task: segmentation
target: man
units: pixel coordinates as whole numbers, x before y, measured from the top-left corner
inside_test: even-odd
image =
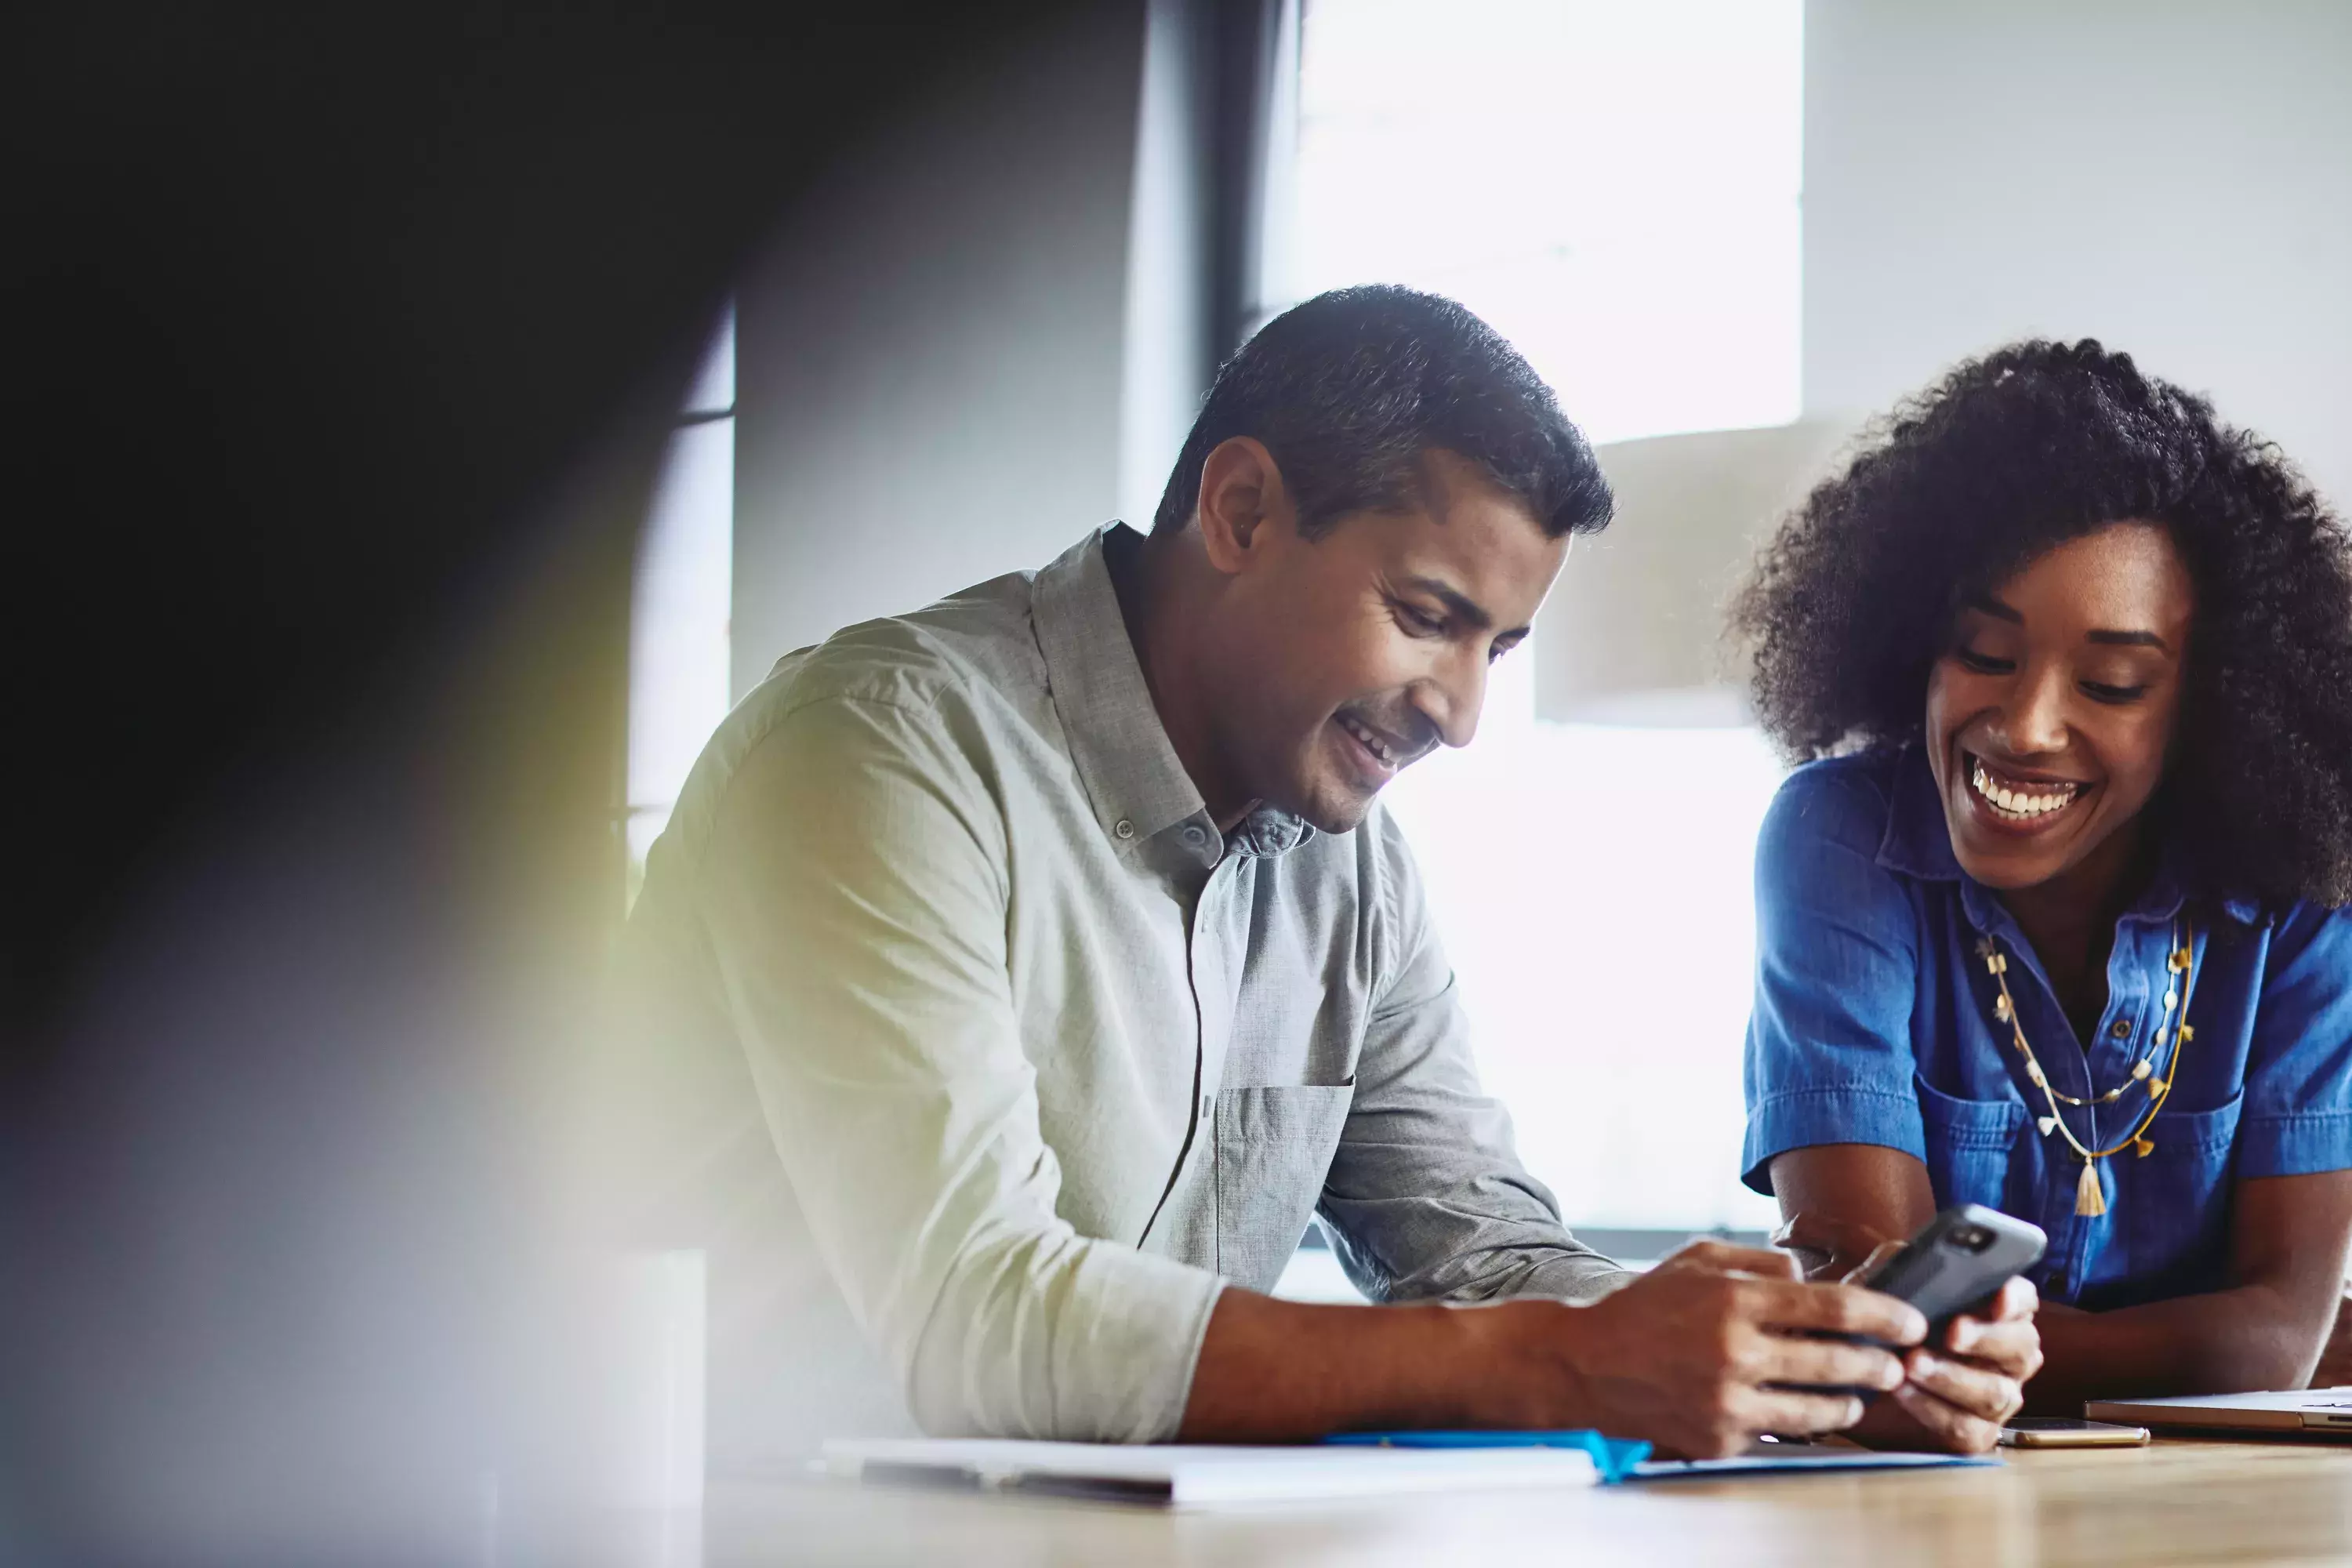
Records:
[[[1286,1440],[1360,1426],[1595,1426],[1699,1455],[1732,1451],[1756,1433],[1838,1430],[1861,1413],[1848,1388],[1894,1388],[1906,1375],[1897,1355],[1811,1330],[1916,1344],[1926,1326],[1907,1305],[1851,1287],[1799,1283],[1783,1257],[1704,1243],[1637,1277],[1578,1244],[1512,1152],[1504,1112],[1478,1092],[1462,1013],[1406,845],[1374,797],[1400,768],[1475,734],[1489,664],[1522,641],[1576,534],[1603,526],[1612,502],[1588,447],[1519,355],[1459,306],[1399,289],[1355,289],[1317,298],[1272,322],[1223,368],[1178,462],[1149,539],[1114,525],[1052,563],[788,657],[717,732],[653,856],[631,937],[638,993],[667,1058],[706,1050],[747,1066],[767,1134],[694,1144],[770,1177],[762,1216],[712,1243],[771,1304],[744,1317],[722,1303],[713,1332],[771,1352],[765,1377],[719,1371],[713,1394],[772,1434],[899,1428],[1106,1440]],[[1952,1440],[1977,1447],[2015,1403],[2033,1331],[2014,1300],[1974,1367],[1947,1368]],[[1266,1297],[1311,1216],[1319,1216],[1355,1281],[1384,1309],[1295,1304]]]

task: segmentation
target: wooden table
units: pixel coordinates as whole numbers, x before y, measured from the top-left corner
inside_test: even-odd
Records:
[[[870,1489],[824,1481],[713,1484],[701,1523],[702,1560],[715,1568],[740,1565],[857,1563],[1237,1565],[1478,1563],[1486,1568],[1551,1563],[1673,1568],[1685,1563],[1807,1564],[2123,1565],[2352,1562],[2352,1446],[2160,1440],[2147,1449],[2011,1451],[2003,1468],[1681,1481],[1548,1493],[1493,1493],[1398,1499],[1376,1504],[1181,1514],[1101,1506]]]

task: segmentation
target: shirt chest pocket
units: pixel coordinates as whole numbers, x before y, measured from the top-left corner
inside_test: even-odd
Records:
[[[2012,1150],[2028,1119],[2027,1108],[2020,1101],[1968,1100],[1945,1093],[1914,1075],[1932,1188],[1938,1208],[1971,1202],[2014,1214],[2032,1214],[2030,1194],[2011,1194]]]
[[[1353,1082],[1337,1085],[1294,1085],[1225,1089],[1218,1097],[1215,1113],[1214,1207],[1218,1273],[1248,1289],[1266,1290],[1278,1280],[1312,1215],[1346,1122],[1353,1095]]]
[[[2126,1266],[2138,1299],[2216,1289],[2223,1282],[2218,1275],[2193,1278],[2187,1271],[2202,1259],[2210,1264],[2222,1259],[2231,1186],[2231,1165],[2243,1107],[2242,1088],[2224,1104],[2206,1111],[2160,1110],[2144,1134],[2153,1146],[2148,1155],[2137,1156],[2128,1148],[2110,1158],[2115,1171],[2118,1214],[2130,1251]]]

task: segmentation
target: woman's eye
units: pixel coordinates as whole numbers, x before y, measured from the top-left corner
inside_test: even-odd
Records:
[[[2086,681],[2081,683],[2081,689],[2095,700],[2110,704],[2123,704],[2135,701],[2143,697],[2147,689],[2146,686],[2119,686]]]
[[[1981,654],[1964,647],[1957,650],[1954,657],[1968,669],[1980,674],[2005,674],[2012,671],[2015,666],[2013,661]]]

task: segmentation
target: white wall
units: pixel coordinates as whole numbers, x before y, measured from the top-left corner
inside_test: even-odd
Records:
[[[2095,336],[2166,378],[2212,395],[2224,416],[2275,438],[2341,507],[2352,504],[2352,5],[2335,0],[2203,0],[2194,5],[2113,0],[1809,0],[1806,17],[1804,393],[1808,413],[1834,417],[1877,409],[1959,357],[2017,335]]]
[[[1144,16],[1141,5],[1105,5],[973,66],[927,116],[891,133],[806,203],[740,288],[732,689],[739,697],[782,654],[857,620],[908,609],[1002,572],[1042,564],[1119,507],[1123,330]]]

